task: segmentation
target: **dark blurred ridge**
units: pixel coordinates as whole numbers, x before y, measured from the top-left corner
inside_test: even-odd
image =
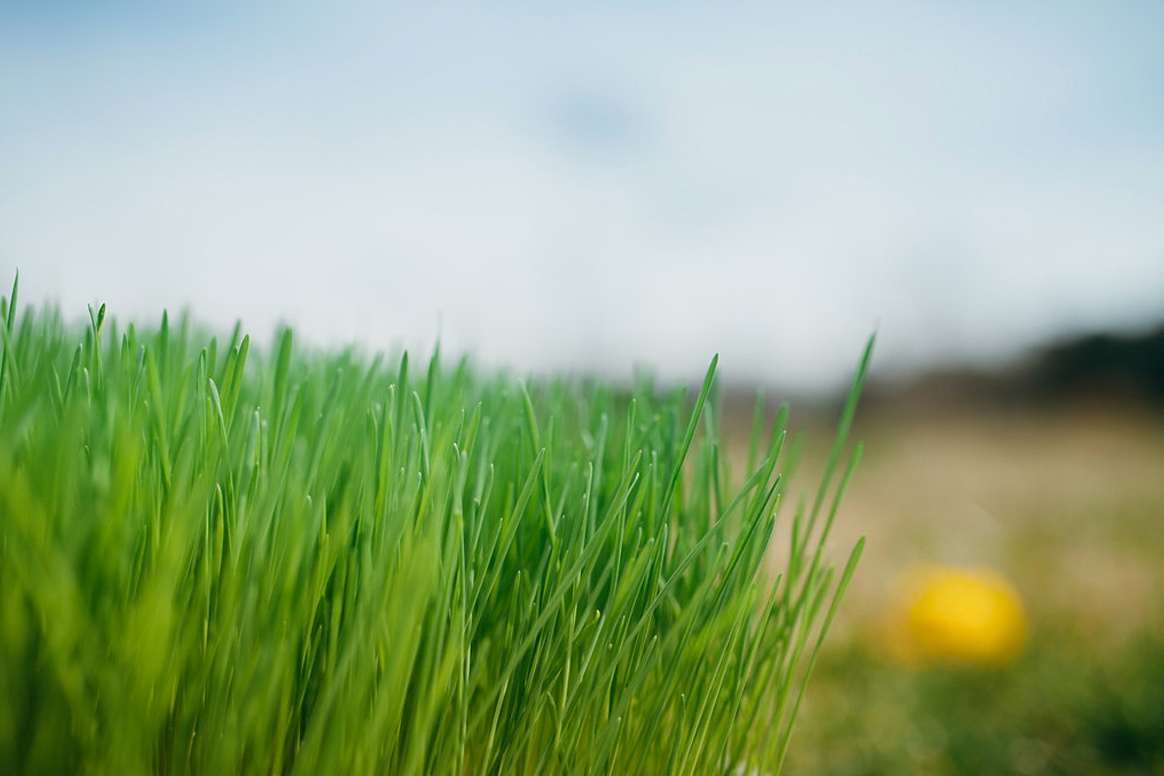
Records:
[[[864,406],[868,409],[936,409],[954,406],[983,409],[991,407],[1023,409],[1079,404],[1114,405],[1137,405],[1147,408],[1164,409],[1164,326],[1163,322],[1153,329],[1137,332],[1096,331],[1062,339],[1034,349],[1014,363],[996,368],[955,367],[936,370],[908,379],[874,381],[865,393]]]
[[[1164,405],[1164,323],[1154,330],[1138,334],[1095,333],[1063,341],[1046,348],[1038,355],[1030,381],[1030,390],[1036,397],[1043,396],[1051,398],[1084,397],[1138,398]]]
[[[880,412],[972,411],[1052,409],[1084,404],[1164,412],[1164,321],[1153,328],[1136,332],[1096,331],[1063,338],[1032,349],[1015,361],[995,367],[961,366],[943,367],[907,377],[874,377],[866,385],[861,398],[862,414]],[[768,386],[764,392],[768,404],[789,400],[797,409],[811,417],[830,418],[843,398],[842,391],[826,394],[799,394]],[[756,399],[756,385],[740,382],[724,385],[720,393],[727,413],[742,425],[749,418]]]

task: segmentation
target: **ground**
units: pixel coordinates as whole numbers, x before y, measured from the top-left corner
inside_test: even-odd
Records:
[[[1126,405],[1083,403],[1036,406],[978,404],[917,408],[893,403],[876,405],[856,422],[854,437],[865,442],[865,453],[837,517],[834,542],[838,559],[861,534],[867,538],[865,553],[806,698],[788,768],[789,773],[1156,773],[1164,764],[1164,669],[1164,587],[1164,412]],[[990,569],[1010,580],[1020,593],[1031,623],[1031,637],[1022,655],[1008,666],[900,665],[885,647],[885,631],[904,575],[918,563]],[[826,425],[812,428],[797,487],[808,489],[829,442]]]

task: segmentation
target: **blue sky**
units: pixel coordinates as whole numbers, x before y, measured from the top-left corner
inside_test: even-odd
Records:
[[[1164,318],[1164,5],[1153,3],[890,2],[832,2],[577,4],[206,4],[185,11],[146,3],[0,3],[0,276],[20,269],[25,300],[54,300],[69,315],[100,299],[121,319],[149,319],[183,307],[222,329],[239,319],[262,339],[280,319],[296,323],[306,341],[427,349],[439,335],[446,349],[519,370],[597,370],[620,377],[644,363],[666,377],[696,377],[717,351],[725,374],[811,388],[843,380],[875,327],[882,371],[1006,358],[1049,336],[1101,326],[1134,327]]]

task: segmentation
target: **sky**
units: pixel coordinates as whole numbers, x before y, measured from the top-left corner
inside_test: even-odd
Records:
[[[104,302],[117,319],[149,322],[183,308],[216,330],[241,323],[262,342],[285,321],[309,344],[444,350],[517,372],[596,372],[620,379],[643,367],[667,379],[697,379],[717,352],[722,376],[813,390],[847,381],[870,334],[878,332],[874,369],[886,375],[954,363],[997,364],[1051,338],[1098,328],[1142,328],[1164,319],[1164,2],[1141,2],[868,2],[278,3],[0,2],[0,287],[19,269],[22,300],[84,319],[86,304]]]

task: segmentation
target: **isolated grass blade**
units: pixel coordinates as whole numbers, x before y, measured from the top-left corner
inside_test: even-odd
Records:
[[[868,341],[844,404],[833,446],[824,470],[810,514],[809,534],[816,523],[817,517],[826,497],[836,467],[842,455],[855,414],[861,390],[871,362],[875,339],[874,335]]]

